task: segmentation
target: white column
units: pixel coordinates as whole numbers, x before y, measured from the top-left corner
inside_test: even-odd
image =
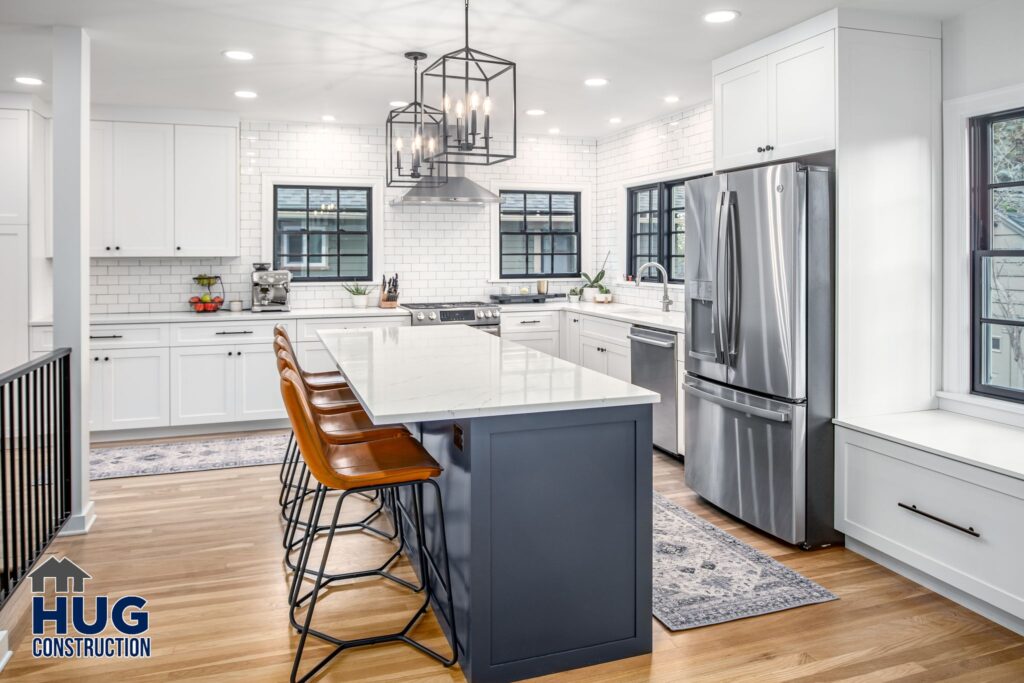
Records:
[[[53,119],[52,132],[53,148],[54,346],[71,348],[71,516],[61,534],[74,535],[86,533],[95,519],[89,484],[89,364],[86,360],[89,348],[89,145],[90,123],[90,38],[82,27],[60,27],[53,29]]]

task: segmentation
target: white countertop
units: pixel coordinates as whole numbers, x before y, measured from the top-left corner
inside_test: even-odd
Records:
[[[90,324],[141,324],[197,322],[211,322],[294,319],[330,318],[407,317],[411,314],[404,308],[383,309],[375,306],[366,308],[326,308],[296,309],[286,312],[279,311],[254,313],[249,310],[234,312],[224,310],[208,313],[196,313],[191,311],[148,313],[126,313],[90,316]],[[53,322],[45,319],[31,322],[31,326],[50,326]]]
[[[603,304],[582,302],[572,303],[562,300],[557,302],[538,304],[501,304],[501,311],[512,313],[538,310],[567,310],[624,322],[650,326],[676,333],[685,333],[686,329],[682,303],[678,301],[672,306],[677,309],[667,313],[657,309],[617,303]]]
[[[661,400],[658,394],[515,343],[463,325],[372,328],[359,330],[318,330],[318,334],[371,419],[379,424],[504,415],[654,403]]]
[[[1024,430],[992,421],[941,410],[911,412],[844,419],[835,419],[835,424],[932,453],[1019,479],[1024,479]]]

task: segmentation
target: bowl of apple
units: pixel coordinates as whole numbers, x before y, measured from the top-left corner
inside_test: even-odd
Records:
[[[198,296],[194,296],[190,298],[189,303],[193,310],[198,313],[210,312],[214,312],[220,309],[224,302],[223,297],[219,296],[212,296],[208,293]]]

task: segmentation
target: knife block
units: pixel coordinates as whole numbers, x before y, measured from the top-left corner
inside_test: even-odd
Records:
[[[397,308],[399,304],[398,300],[392,301],[385,301],[385,294],[382,288],[379,295],[379,308],[386,309],[390,309]]]

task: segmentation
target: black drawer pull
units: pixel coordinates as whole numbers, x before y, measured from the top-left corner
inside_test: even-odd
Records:
[[[518,324],[537,324],[541,322],[540,320],[523,320]]]
[[[976,538],[980,538],[981,534],[972,527],[964,527],[951,522],[932,514],[918,509],[916,505],[909,505],[899,501],[898,506],[909,511],[917,514],[955,529]]]
[[[252,334],[255,332],[247,330],[241,331],[219,331],[215,333],[218,335],[239,335]]]
[[[123,335],[90,335],[89,339],[119,339],[123,338]]]

